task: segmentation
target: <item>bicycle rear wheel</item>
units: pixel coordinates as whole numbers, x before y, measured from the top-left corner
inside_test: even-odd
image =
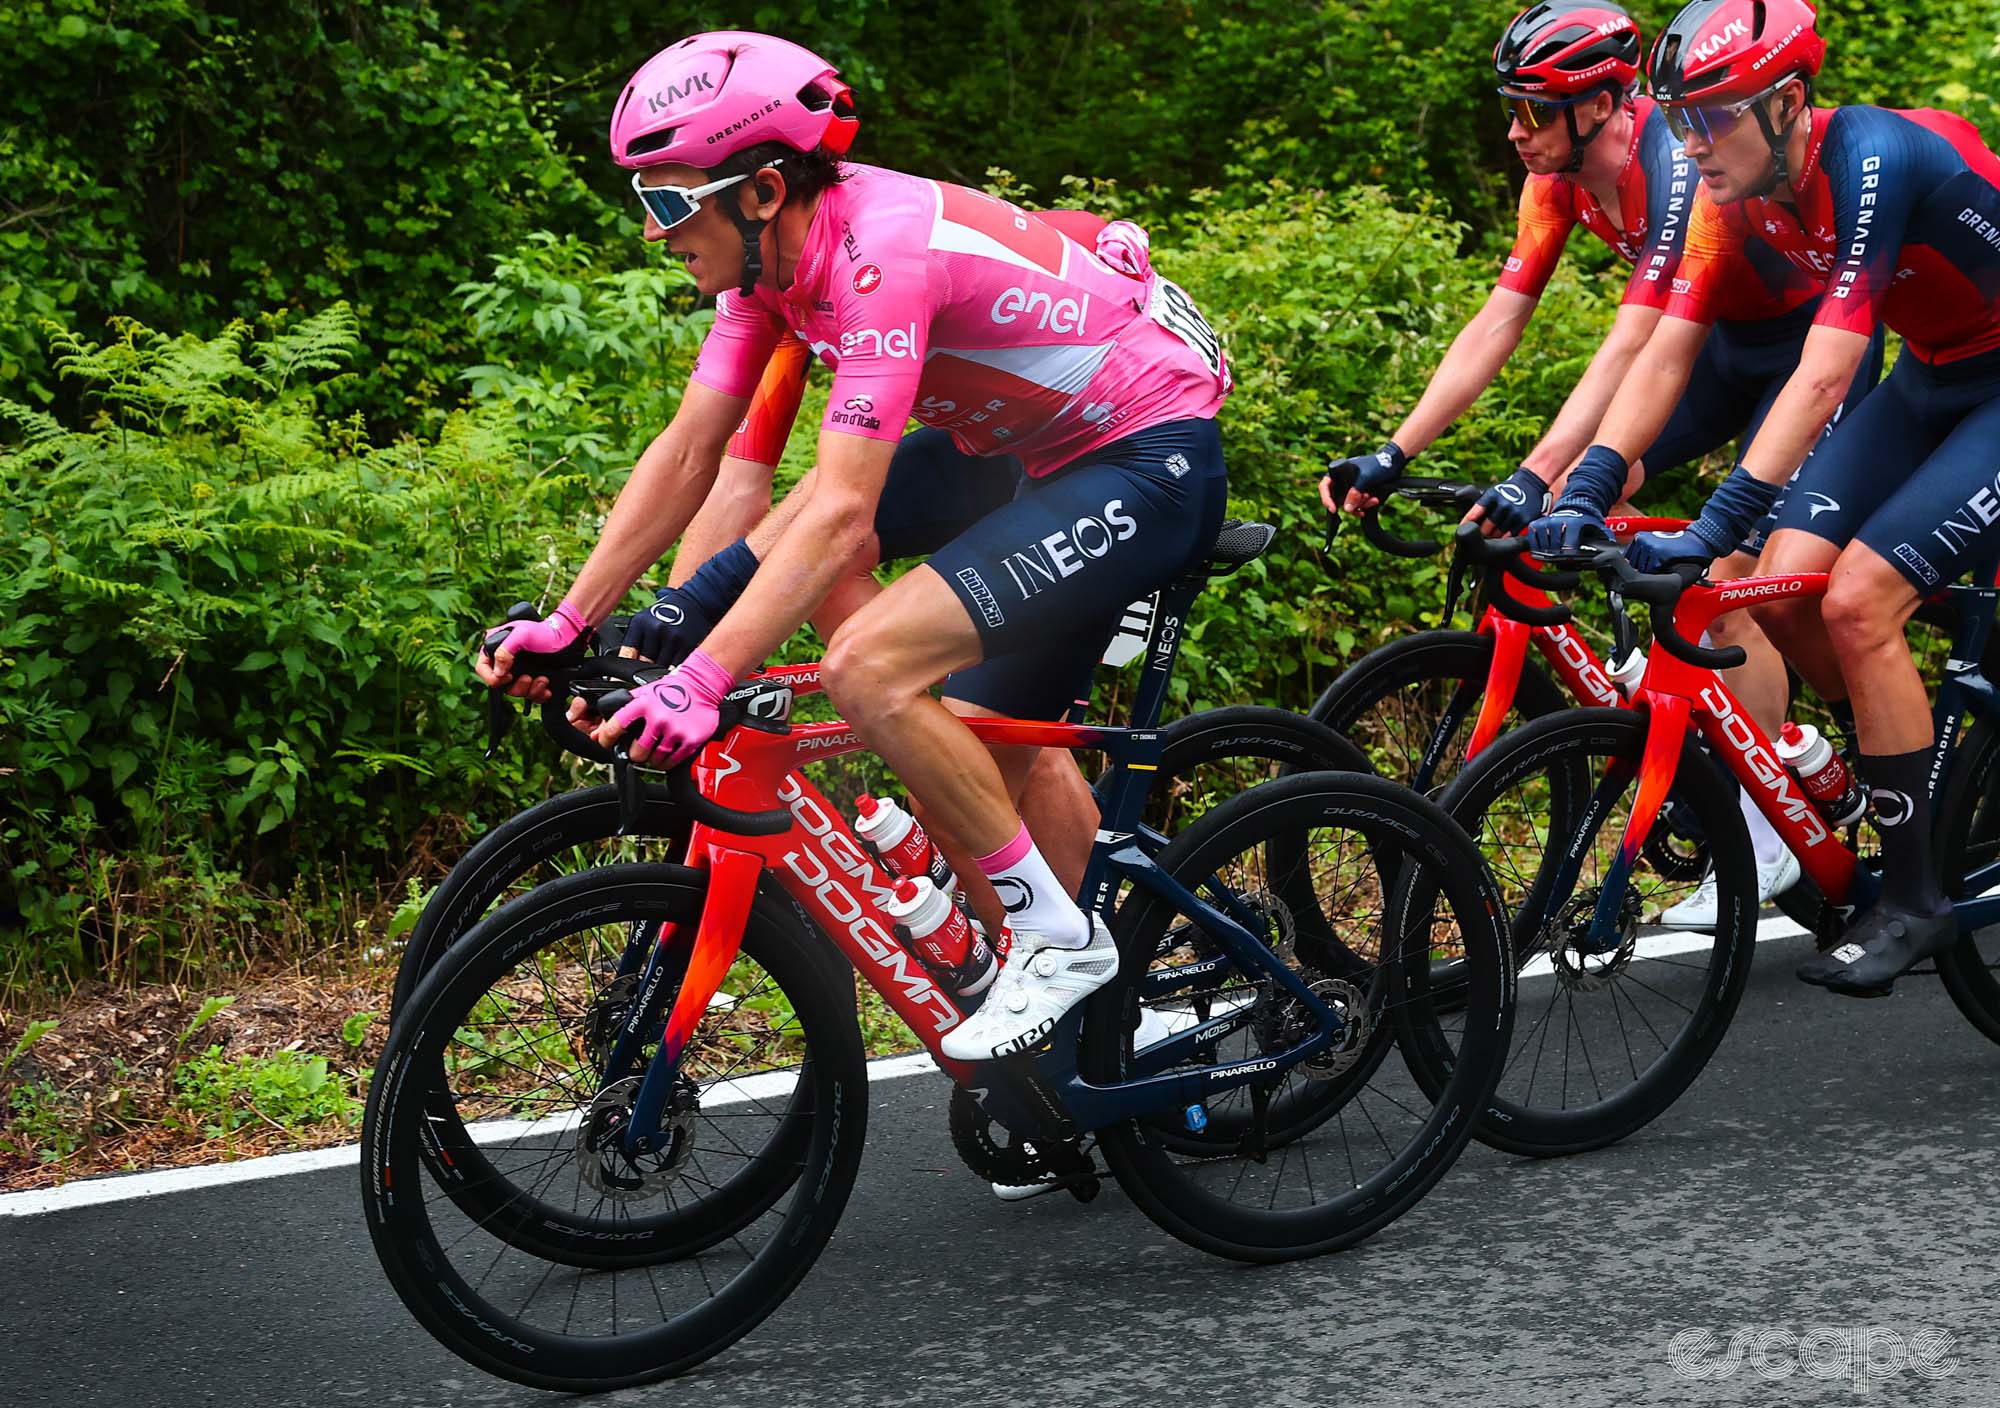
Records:
[[[1513,1044],[1478,1136],[1492,1147],[1533,1157],[1571,1154],[1617,1142],[1658,1117],[1695,1079],[1716,1049],[1741,996],[1755,946],[1756,898],[1754,867],[1733,787],[1690,739],[1683,748],[1668,803],[1705,840],[1717,877],[1718,923],[1711,934],[1683,931],[1663,922],[1664,911],[1694,892],[1700,877],[1648,845],[1635,857],[1614,950],[1597,954],[1583,948],[1600,887],[1621,842],[1644,749],[1648,719],[1642,711],[1575,708],[1507,734],[1463,772],[1441,800],[1487,858],[1512,917],[1511,937],[1520,980]],[[1433,1045],[1412,1041],[1404,1052],[1428,1089],[1451,1070]],[[1564,893],[1554,893],[1557,869],[1585,825],[1591,826],[1577,882]]]
[[[1278,1071],[1262,1083],[1218,1095],[1200,1106],[1207,1120],[1232,1119],[1243,1132],[1234,1141],[1177,1139],[1165,1115],[1099,1129],[1099,1148],[1135,1203],[1169,1233],[1203,1250],[1247,1261],[1280,1261],[1339,1249],[1364,1238],[1412,1208],[1458,1156],[1488,1095],[1507,1041],[1509,964],[1495,896],[1476,852],[1439,809],[1399,786],[1362,774],[1320,772],[1278,779],[1231,799],[1182,833],[1158,858],[1162,870],[1253,929],[1347,1023],[1341,1040],[1311,1061]],[[1088,1079],[1107,1083],[1129,1078],[1134,1066],[1132,1027],[1142,1005],[1176,1033],[1206,1019],[1229,1019],[1226,1031],[1188,1052],[1174,1069],[1196,1069],[1290,1049],[1314,1030],[1306,1009],[1274,982],[1237,965],[1201,989],[1158,990],[1147,975],[1174,966],[1183,943],[1223,949],[1165,897],[1142,890],[1119,916],[1120,975],[1091,999],[1082,1030],[1079,1065]],[[1462,1020],[1454,1069],[1434,1100],[1385,1057],[1411,1015],[1407,969],[1428,966],[1442,946],[1462,956]],[[1437,1013],[1425,1012],[1420,1024],[1435,1030]]]
[[[627,1164],[600,1152],[605,1137],[629,1114],[639,1076],[602,1083],[608,1043],[636,997],[605,981],[633,925],[691,925],[701,912],[706,877],[678,866],[618,865],[552,882],[495,912],[451,947],[413,994],[378,1063],[363,1131],[362,1187],[371,1236],[384,1269],[409,1310],[447,1347],[484,1371],[537,1387],[592,1392],[685,1371],[740,1338],[776,1308],[817,1258],[843,1209],[858,1167],[866,1121],[866,1075],[852,999],[786,909],[759,898],[746,925],[741,953],[691,1042],[661,1129],[669,1137],[658,1153]],[[671,977],[640,1019],[649,1061],[679,978]]]
[[[1372,769],[1435,798],[1465,764],[1464,754],[1483,698],[1494,649],[1492,636],[1469,631],[1429,630],[1391,641],[1355,662],[1323,692],[1308,714],[1351,739],[1367,753]],[[1571,702],[1531,653],[1524,661],[1515,696],[1504,729],[1569,707]]]
[[[1934,828],[1936,856],[1944,863],[1946,891],[1955,900],[1969,898],[1967,878],[2000,859],[2000,728],[1992,719],[1980,718],[1961,741],[1940,801]],[[1993,1041],[2000,1041],[2000,925],[1974,931],[1962,928],[1957,945],[1937,960],[1938,973],[1955,1005],[1979,1031]],[[1981,893],[1992,886],[1981,884]]]

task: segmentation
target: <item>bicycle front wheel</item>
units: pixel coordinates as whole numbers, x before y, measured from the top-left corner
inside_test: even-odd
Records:
[[[1413,1207],[1459,1155],[1489,1094],[1506,1044],[1510,966],[1496,898],[1476,851],[1440,809],[1395,784],[1360,774],[1318,772],[1274,780],[1226,802],[1179,835],[1157,860],[1164,872],[1247,927],[1343,1021],[1339,1038],[1321,1054],[1182,1112],[1134,1120],[1098,1131],[1099,1148],[1134,1202],[1168,1232],[1203,1250],[1247,1261],[1280,1261],[1332,1251],[1363,1239]],[[1256,967],[1235,963],[1194,985],[1184,952],[1226,953],[1200,921],[1154,891],[1138,890],[1119,918],[1120,975],[1092,998],[1082,1029],[1079,1064],[1089,1080],[1115,1083],[1134,1072],[1134,1029],[1179,1034],[1204,1025],[1215,1034],[1176,1054],[1174,1069],[1196,1070],[1291,1050],[1315,1031],[1310,1010]],[[1386,1057],[1412,1013],[1411,967],[1425,969],[1447,949],[1460,960],[1454,1071],[1433,1097]],[[1184,1117],[1189,1126],[1227,1126],[1234,1137],[1190,1140],[1172,1121]]]
[[[650,1003],[615,973],[633,926],[692,926],[702,910],[706,877],[678,866],[616,866],[555,881],[498,910],[451,947],[412,995],[377,1064],[363,1132],[362,1191],[377,1257],[408,1309],[447,1347],[484,1371],[541,1388],[591,1392],[677,1374],[730,1345],[775,1310],[818,1257],[841,1213],[857,1172],[866,1122],[866,1073],[851,993],[786,907],[760,897],[746,925],[740,954],[697,1029],[660,1122],[658,1148],[629,1161],[612,1153],[680,981],[673,968]],[[606,1083],[600,1075],[617,1032],[635,1019],[644,1037],[638,1072]]]
[[[1513,954],[1520,967],[1517,1021],[1511,1051],[1478,1137],[1495,1148],[1532,1157],[1570,1154],[1614,1143],[1659,1117],[1698,1076],[1721,1040],[1742,993],[1754,951],[1757,899],[1750,847],[1732,786],[1689,738],[1656,830],[1670,825],[1669,812],[1706,840],[1717,890],[1714,931],[1694,932],[1675,923],[1672,910],[1695,893],[1699,879],[1649,843],[1634,859],[1611,947],[1599,951],[1590,940],[1593,913],[1629,817],[1646,737],[1647,717],[1640,711],[1576,708],[1505,735],[1462,773],[1441,800],[1488,860],[1511,913]],[[1450,1066],[1423,1042],[1404,1048],[1427,1087],[1445,1078]],[[1583,846],[1575,883],[1558,893],[1557,872],[1576,846]]]

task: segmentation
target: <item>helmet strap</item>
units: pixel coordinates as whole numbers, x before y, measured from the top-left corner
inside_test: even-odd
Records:
[[[1575,114],[1576,103],[1564,107],[1564,117],[1571,140],[1571,154],[1563,170],[1566,174],[1580,173],[1589,148],[1603,133],[1610,123],[1609,116],[1586,136],[1580,133]],[[1614,106],[1614,115],[1618,109]]]
[[[745,297],[751,296],[762,275],[761,235],[768,222],[743,213],[735,200],[726,200],[722,202],[725,211],[736,226],[743,240],[744,258],[739,294]]]
[[[1790,134],[1801,116],[1811,107],[1811,85],[1808,79],[1805,83],[1805,97],[1799,112],[1779,130],[1773,124],[1767,112],[1760,103],[1753,110],[1771,151],[1772,164],[1766,180],[1745,198],[1754,199],[1769,197],[1781,188],[1789,187],[1791,179],[1787,150]]]

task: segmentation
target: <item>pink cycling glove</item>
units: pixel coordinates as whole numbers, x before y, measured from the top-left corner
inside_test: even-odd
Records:
[[[671,674],[639,688],[631,701],[614,716],[611,722],[622,731],[641,724],[641,733],[632,745],[635,755],[653,767],[670,768],[689,758],[715,734],[719,721],[719,706],[725,694],[736,684],[734,678],[703,651],[695,650]]]
[[[560,653],[590,631],[588,620],[566,599],[544,621],[508,622],[489,629],[486,638],[489,643],[515,654],[526,652],[551,655]]]
[[[1145,229],[1130,220],[1116,220],[1105,225],[1096,238],[1097,256],[1117,271],[1135,279],[1148,280],[1152,277],[1149,236]]]

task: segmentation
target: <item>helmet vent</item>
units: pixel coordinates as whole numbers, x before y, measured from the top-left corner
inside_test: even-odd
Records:
[[[627,147],[627,155],[634,157],[643,155],[666,148],[672,143],[679,129],[671,128],[641,136],[633,140]]]

